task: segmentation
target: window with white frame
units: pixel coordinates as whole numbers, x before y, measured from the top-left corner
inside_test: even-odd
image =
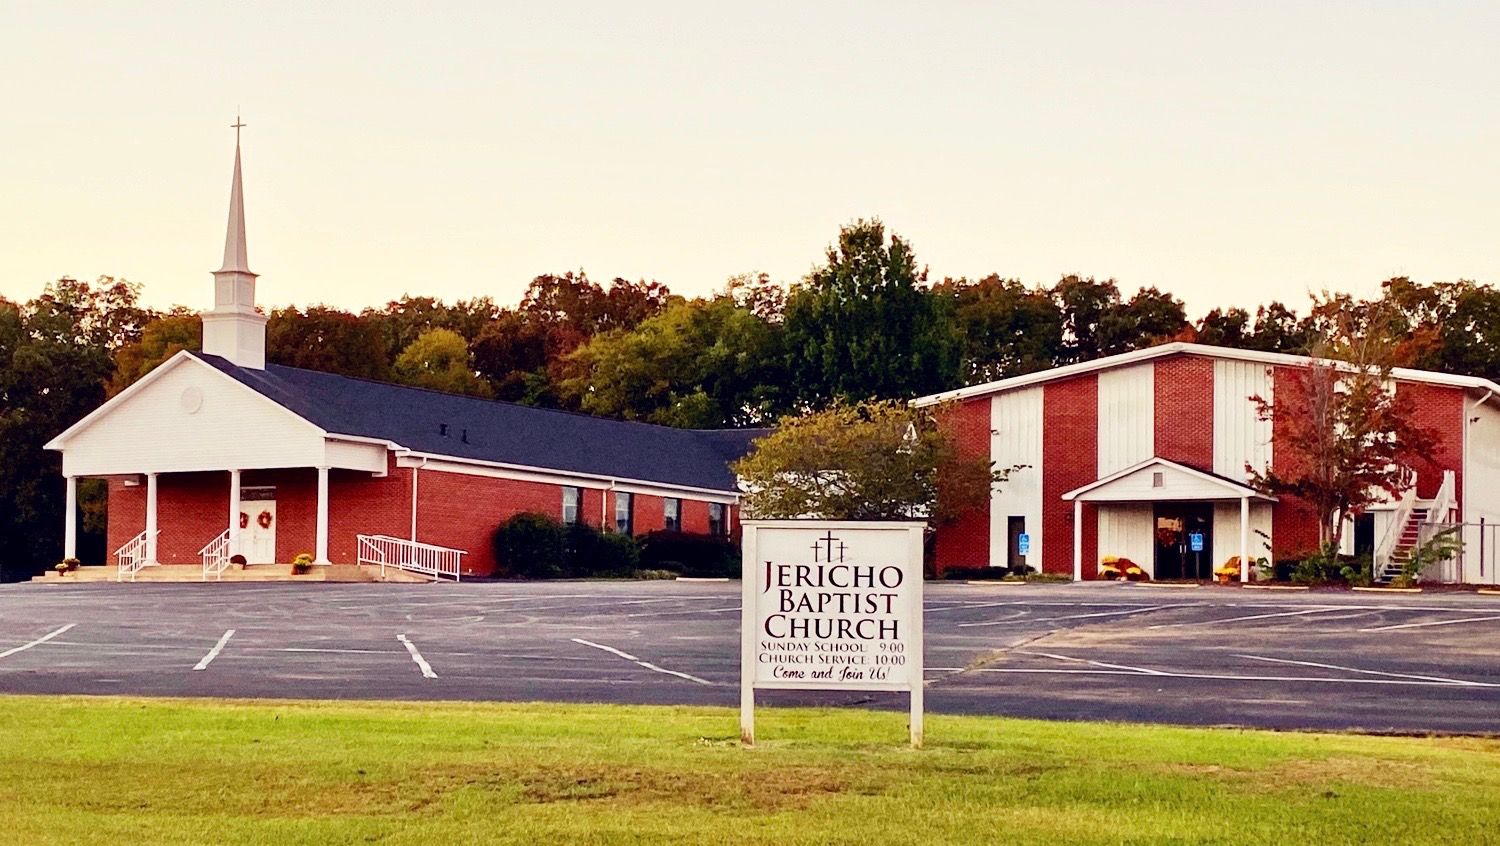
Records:
[[[708,503],[709,515],[709,534],[716,536],[728,535],[727,507],[721,503]]]
[[[681,530],[681,498],[664,498],[663,503],[663,530],[676,532]]]
[[[581,509],[582,495],[582,488],[569,486],[562,486],[561,519],[564,525],[572,525],[579,522]]]
[[[619,534],[629,535],[633,534],[633,494],[626,492],[615,491],[614,496],[614,527]]]

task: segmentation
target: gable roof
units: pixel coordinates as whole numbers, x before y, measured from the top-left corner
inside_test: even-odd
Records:
[[[1002,392],[1098,371],[1140,363],[1179,354],[1187,354],[1220,359],[1286,366],[1306,366],[1315,359],[1307,356],[1266,352],[1183,342],[1173,342],[1166,344],[976,385],[917,398],[911,403],[918,407]],[[1391,374],[1394,379],[1500,393],[1500,384],[1483,378],[1405,368],[1394,368]]]
[[[727,465],[747,452],[751,441],[770,429],[692,430],[582,415],[272,364],[261,370],[240,367],[218,356],[192,352],[195,357],[333,435],[380,440],[416,453],[733,492],[737,491],[736,478]]]
[[[1246,497],[1273,502],[1278,498],[1260,492],[1247,484],[1216,473],[1205,471],[1160,457],[1152,457],[1110,474],[1088,484],[1062,494],[1061,499],[1068,502],[1077,499],[1109,501],[1113,499],[1107,492],[1112,485],[1154,467],[1167,468],[1222,488],[1234,498]],[[1131,495],[1119,501],[1140,501],[1142,497]]]

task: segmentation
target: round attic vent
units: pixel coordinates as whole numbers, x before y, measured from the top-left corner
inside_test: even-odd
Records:
[[[179,404],[182,411],[187,414],[195,414],[201,409],[203,402],[203,394],[200,388],[196,387],[187,387],[180,393]]]

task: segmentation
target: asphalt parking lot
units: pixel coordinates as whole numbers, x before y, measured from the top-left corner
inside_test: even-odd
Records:
[[[736,705],[738,701],[739,585],[735,583],[589,582],[584,583],[0,585],[0,693],[111,694],[190,696],[609,702]],[[1192,590],[1114,584],[998,586],[940,583],[926,588],[927,709],[934,712],[1303,729],[1500,733],[1500,597],[1451,594],[1278,593],[1209,587]],[[760,692],[762,703],[905,707],[904,695]]]

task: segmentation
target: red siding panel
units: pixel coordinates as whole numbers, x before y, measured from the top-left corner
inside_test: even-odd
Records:
[[[1063,493],[1097,480],[1098,436],[1098,392],[1096,375],[1091,374],[1070,379],[1046,383],[1043,396],[1043,571],[1072,574],[1073,566],[1073,505],[1061,499]],[[1097,523],[1093,507],[1084,507],[1083,567],[1085,579],[1093,577],[1097,570]]]
[[[981,567],[990,565],[990,511],[988,501],[984,506],[972,510],[953,522],[941,527],[935,538],[934,564],[938,577],[949,567]],[[954,439],[959,457],[963,459],[983,458],[988,461],[991,450],[991,397],[985,396],[940,409],[937,423]]]
[[[1154,446],[1155,456],[1209,472],[1213,472],[1214,364],[1211,358],[1182,355],[1161,359],[1155,363],[1154,386]]]
[[[1463,453],[1465,394],[1461,388],[1402,382],[1397,385],[1398,396],[1410,401],[1414,409],[1414,418],[1419,424],[1431,430],[1436,437],[1436,444],[1430,455],[1412,458],[1417,472],[1417,494],[1419,498],[1433,498],[1441,485],[1443,472],[1452,470],[1456,475],[1456,495],[1461,496],[1463,488]]]

